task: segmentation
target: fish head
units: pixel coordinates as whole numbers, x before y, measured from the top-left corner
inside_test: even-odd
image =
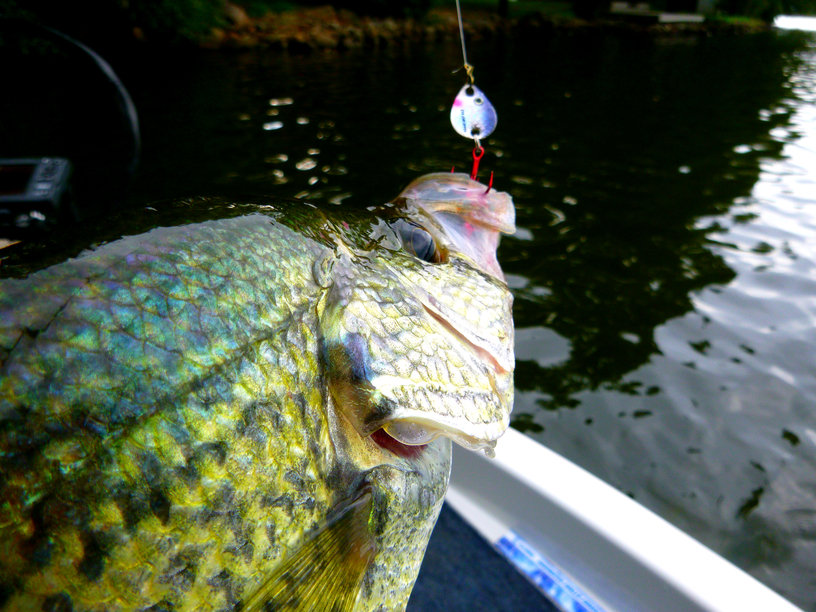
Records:
[[[378,211],[382,218],[366,245],[340,243],[329,262],[324,261],[320,281],[327,289],[319,306],[328,382],[336,410],[363,441],[410,459],[436,438],[445,437],[469,449],[483,449],[489,454],[508,426],[513,398],[513,342],[512,297],[495,256],[500,234],[514,231],[514,208],[509,194],[493,191],[461,174],[438,173],[425,176],[411,183],[390,206]]]
[[[514,231],[514,211],[510,195],[491,190],[461,174],[430,174],[414,181],[390,204],[374,210],[374,217],[356,225],[333,224],[334,243],[314,265],[314,279],[324,290],[316,307],[322,344],[322,357],[329,393],[329,430],[339,460],[336,482],[352,499],[370,498],[367,522],[376,552],[365,569],[355,610],[404,609],[446,492],[449,478],[452,441],[472,450],[483,449],[489,454],[508,426],[513,400],[513,340],[512,297],[495,256],[500,234]]]

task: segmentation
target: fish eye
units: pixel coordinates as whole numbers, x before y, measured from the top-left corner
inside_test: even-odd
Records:
[[[475,104],[479,105],[483,104],[483,99],[481,98],[477,98],[474,100]]]
[[[416,223],[402,219],[398,219],[390,224],[394,230],[399,236],[405,250],[422,260],[431,263],[439,263],[441,260],[441,254],[432,235]]]

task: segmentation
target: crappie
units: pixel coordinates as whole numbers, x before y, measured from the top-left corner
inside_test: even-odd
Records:
[[[5,257],[0,272],[25,278],[0,280],[0,610],[62,611],[311,610],[404,610],[446,491],[450,466],[450,440],[488,451],[507,427],[512,404],[513,336],[510,295],[494,255],[499,232],[513,232],[512,200],[461,175],[437,174],[417,179],[391,204],[356,213],[345,209],[322,211],[306,203],[259,199],[250,204],[200,198],[168,205],[158,211],[163,227],[110,242],[34,272],[24,255]]]

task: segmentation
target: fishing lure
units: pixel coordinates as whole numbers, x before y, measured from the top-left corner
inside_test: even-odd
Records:
[[[473,168],[471,174],[471,179],[476,179],[480,159],[484,153],[480,140],[490,135],[496,127],[497,121],[497,114],[493,106],[481,90],[474,85],[473,66],[468,63],[466,53],[463,24],[459,0],[456,0],[457,14],[458,18],[464,65],[469,82],[463,86],[454,100],[450,116],[452,126],[457,133],[465,137],[473,139],[475,143],[473,154]]]
[[[495,129],[497,122],[497,114],[493,106],[481,90],[473,84],[466,84],[461,89],[454,100],[451,110],[451,122],[454,130],[462,136],[476,140],[487,137]]]

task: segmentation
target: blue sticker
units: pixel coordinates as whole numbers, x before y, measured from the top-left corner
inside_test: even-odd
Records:
[[[539,553],[533,549],[515,532],[510,531],[499,540],[496,544],[497,549],[522,573],[549,598],[565,612],[605,612],[605,610],[594,601],[549,561]]]

